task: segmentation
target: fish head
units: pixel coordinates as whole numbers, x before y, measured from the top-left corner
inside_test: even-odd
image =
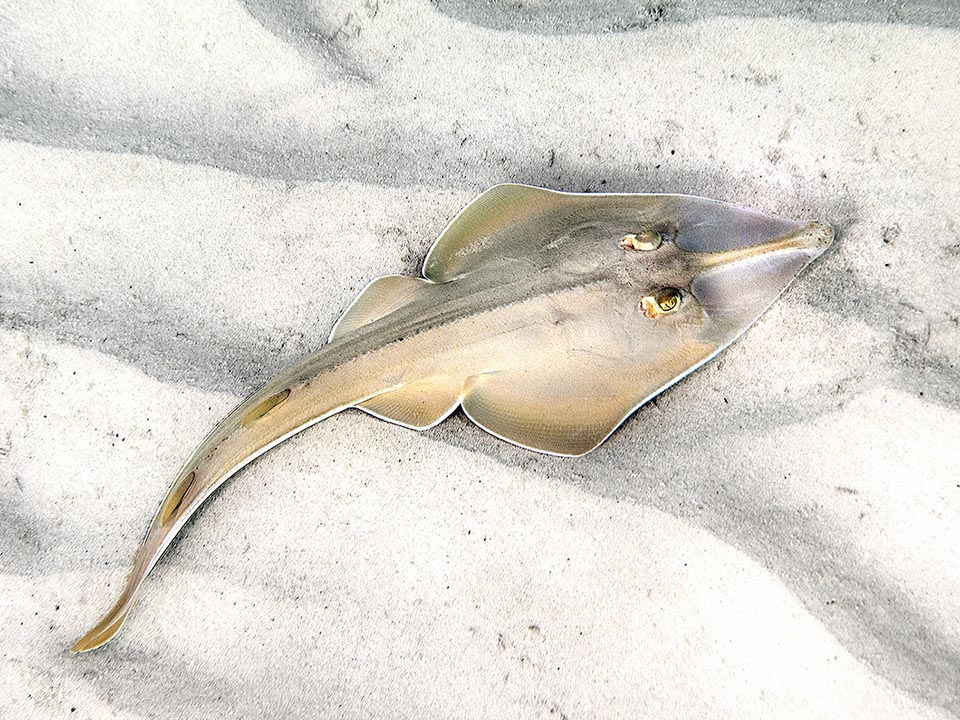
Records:
[[[649,325],[646,332],[681,332],[688,339],[723,347],[737,337],[777,299],[799,273],[830,246],[834,237],[833,227],[821,222],[801,223],[714,201],[680,198],[666,221],[653,222],[637,232],[625,234],[618,245],[630,270],[630,285],[637,293],[637,308]],[[694,212],[686,205],[710,203]]]

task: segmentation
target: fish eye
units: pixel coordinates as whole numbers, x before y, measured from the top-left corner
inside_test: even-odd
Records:
[[[682,305],[682,296],[680,291],[675,288],[664,288],[651,295],[644,296],[641,300],[640,305],[644,315],[649,318],[653,318],[676,311]]]
[[[619,248],[638,251],[649,251],[658,249],[664,241],[663,234],[657,230],[648,229],[637,233],[624,235],[619,242]]]

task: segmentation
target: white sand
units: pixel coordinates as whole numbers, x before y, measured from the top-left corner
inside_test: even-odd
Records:
[[[427,2],[340,3],[286,13],[252,0],[247,4],[25,4],[0,12],[0,394],[0,717],[896,717],[947,717],[960,713],[960,194],[958,31],[924,26],[719,17],[604,33],[592,20],[579,35],[530,21],[515,33]],[[737,345],[640,412],[596,452],[578,461],[545,457],[507,446],[457,417],[422,435],[352,412],[328,421],[267,454],[218,493],[148,579],[137,610],[115,642],[97,652],[74,657],[66,649],[112,602],[138,540],[183,457],[243,394],[319,343],[358,289],[378,274],[415,271],[437,232],[475,192],[497,181],[520,181],[573,190],[693,192],[791,216],[832,221],[843,231],[837,243]]]

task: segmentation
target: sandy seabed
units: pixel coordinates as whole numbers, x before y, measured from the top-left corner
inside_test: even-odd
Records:
[[[441,718],[952,717],[960,713],[960,75],[957,11],[944,4],[838,3],[819,14],[782,1],[759,17],[754,3],[577,4],[347,0],[328,3],[206,0],[196,3],[0,3],[0,622],[0,716],[12,718],[320,717]],[[67,648],[113,602],[140,536],[185,456],[242,396],[324,341],[338,315],[371,278],[413,272],[443,225],[478,191],[506,180],[576,191],[693,193],[840,228],[837,242],[735,346],[636,414],[602,448],[579,460],[536,455],[496,440],[457,415],[422,435],[351,411],[324,422],[264,456],[217,493],[155,569],[121,635],[100,651],[73,657]]]

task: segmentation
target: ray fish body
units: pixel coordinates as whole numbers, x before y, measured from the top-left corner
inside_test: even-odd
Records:
[[[800,223],[703,198],[673,195],[563,193],[521,185],[497,185],[473,200],[442,232],[424,262],[422,277],[386,276],[369,283],[337,323],[327,344],[263,386],[222,420],[185,463],[149,527],[120,598],[101,621],[72,647],[77,653],[98,647],[113,638],[129,613],[142,582],[183,525],[213,491],[249,462],[285,439],[343,409],[357,407],[380,418],[418,430],[430,429],[460,406],[471,420],[497,437],[539,452],[570,456],[583,455],[598,446],[637,408],[714,356],[741,335],[807,265],[831,244],[834,230],[823,223]]]

